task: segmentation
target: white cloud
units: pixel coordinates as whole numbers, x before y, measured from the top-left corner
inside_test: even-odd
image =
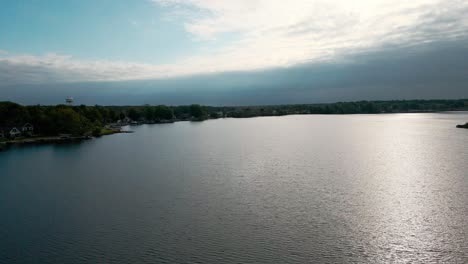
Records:
[[[241,38],[216,55],[218,69],[220,64],[230,70],[234,68],[256,68],[288,65],[333,57],[347,52],[378,47],[382,45],[413,45],[438,40],[442,38],[453,38],[467,33],[468,23],[468,2],[457,0],[353,0],[291,0],[287,1],[279,0],[153,0],[157,3],[167,6],[174,5],[179,9],[184,6],[193,13],[199,13],[190,17],[184,28],[197,39],[212,40],[221,37],[225,33],[238,33]],[[443,21],[451,17],[451,22]],[[213,57],[206,60],[212,62]]]
[[[387,46],[403,46],[418,45],[441,40],[451,40],[468,36],[468,2],[464,0],[326,0],[153,0],[154,3],[172,11],[169,15],[174,23],[184,23],[186,31],[202,46],[207,43],[223,40],[224,34],[236,34],[237,39],[217,50],[209,50],[202,55],[196,55],[165,65],[156,65],[137,63],[105,61],[89,61],[77,60],[69,56],[50,54],[43,56],[32,56],[5,54],[0,53],[0,67],[16,67],[18,78],[8,77],[10,81],[23,82],[38,72],[36,80],[77,81],[154,79],[193,74],[261,69],[272,67],[285,67],[302,63],[313,62],[341,58],[346,54],[376,49]],[[0,72],[0,78],[6,78]]]
[[[138,80],[139,79],[162,78],[175,76],[176,73],[181,74],[187,74],[190,72],[184,72],[182,67],[176,67],[173,65],[155,65],[138,63],[111,61],[99,61],[79,60],[67,55],[60,55],[52,53],[42,56],[20,55],[0,55],[0,79],[3,85],[9,84],[30,83],[65,82],[96,81]]]

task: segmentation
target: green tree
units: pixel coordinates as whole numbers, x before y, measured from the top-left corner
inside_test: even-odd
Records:
[[[140,112],[134,108],[131,108],[128,112],[128,114],[129,118],[135,121],[139,120],[141,117],[142,116]]]
[[[65,107],[57,107],[54,109],[50,110],[47,115],[48,119],[46,122],[47,126],[47,132],[50,134],[61,134],[59,133],[78,135],[83,135],[87,132],[92,128],[91,122],[85,117],[79,114],[73,110],[69,108]]]
[[[201,106],[197,104],[193,104],[191,105],[190,106],[190,115],[195,118],[202,118],[204,116],[204,112]]]
[[[18,104],[10,102],[0,102],[0,125],[17,125],[26,122],[30,120],[29,114],[25,107],[22,106]]]
[[[159,106],[154,107],[154,114],[156,119],[161,120],[170,120],[174,118],[174,113],[172,109],[168,107],[163,105],[159,105]]]
[[[147,120],[154,120],[155,118],[155,112],[153,108],[149,106],[145,106],[143,112],[143,117]]]

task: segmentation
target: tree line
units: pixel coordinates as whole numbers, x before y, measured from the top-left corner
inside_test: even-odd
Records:
[[[151,106],[147,105],[143,106],[101,106],[97,105],[93,106],[79,105],[80,106],[58,105],[54,106],[32,105],[25,106],[11,102],[0,102],[0,128],[7,127],[21,126],[26,123],[33,124],[35,133],[41,135],[56,135],[61,134],[84,135],[103,128],[107,124],[114,123],[120,120],[128,119],[134,121],[150,122],[171,121],[179,119],[183,120],[202,119],[207,114],[201,105],[196,105],[170,107],[165,105]]]
[[[295,114],[366,114],[389,113],[433,112],[436,111],[451,111],[468,110],[468,99],[460,99],[458,100],[406,100],[384,101],[368,101],[346,102],[341,102],[325,104],[307,104],[285,105],[259,106],[231,107],[226,107],[222,108],[228,117],[244,117],[267,116],[277,116]]]
[[[363,114],[420,112],[439,111],[468,110],[468,98],[459,100],[414,100],[342,102],[326,104],[303,104],[291,105],[220,107],[204,106],[196,104],[184,106],[168,106],[162,105],[152,106],[148,105],[138,106],[91,106],[81,105],[77,106],[61,105],[52,106],[34,105],[23,106],[12,102],[0,102],[0,127],[17,126],[29,123],[34,125],[36,134],[45,135],[71,134],[76,135],[83,135],[102,128],[107,124],[114,123],[120,120],[128,120],[150,123],[154,123],[166,121],[189,120],[203,120],[212,118],[229,117],[239,118],[244,117],[267,116],[277,116],[293,114]]]

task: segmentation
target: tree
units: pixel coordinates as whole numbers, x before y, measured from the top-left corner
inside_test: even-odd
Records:
[[[102,123],[103,117],[101,113],[97,108],[98,107],[87,107],[85,112],[84,114],[86,118],[92,122],[96,121],[97,120]]]
[[[154,114],[156,119],[161,120],[169,120],[174,118],[174,113],[172,109],[168,107],[163,105],[159,105],[159,106],[154,107]]]
[[[217,119],[215,118],[219,118],[219,117],[218,113],[214,112],[211,112],[210,114],[210,118]]]
[[[98,137],[102,136],[101,132],[101,128],[99,127],[95,127],[92,132],[92,134],[94,137]]]
[[[111,108],[109,108],[108,111],[108,121],[113,122],[115,122],[117,119],[117,114],[115,110]]]
[[[135,121],[139,120],[141,117],[141,113],[134,108],[131,108],[128,112],[128,114],[129,118]]]
[[[154,120],[155,118],[155,112],[152,107],[148,106],[145,106],[143,111],[143,115],[146,120]]]
[[[10,102],[0,102],[0,126],[3,125],[17,125],[18,123],[22,123],[27,122],[30,118],[29,119],[29,114],[25,107],[22,106],[18,104]]]
[[[82,135],[89,131],[92,127],[91,122],[85,117],[79,114],[70,108],[66,107],[56,107],[55,109],[51,109],[47,114],[46,127],[47,134],[52,134],[56,135],[61,133],[68,134],[78,135]]]
[[[204,112],[201,106],[197,104],[193,104],[191,105],[190,106],[190,115],[195,118],[202,118],[204,114]]]

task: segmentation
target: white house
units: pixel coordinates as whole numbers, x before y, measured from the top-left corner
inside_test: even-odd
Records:
[[[27,123],[23,125],[22,129],[22,133],[26,135],[32,136],[34,131],[34,126],[32,124],[28,123]]]
[[[0,133],[4,135],[2,136],[5,137],[13,138],[17,137],[21,135],[21,131],[18,128],[14,127],[6,127],[1,129],[0,129],[2,132]]]

